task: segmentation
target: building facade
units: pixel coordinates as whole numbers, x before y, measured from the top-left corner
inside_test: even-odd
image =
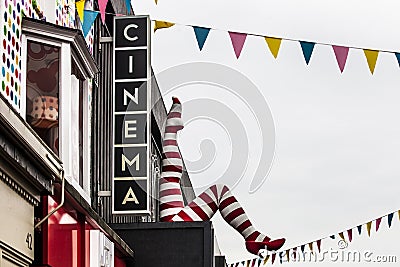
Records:
[[[82,32],[82,21],[78,14],[77,3],[72,0],[0,0],[1,21],[2,87],[0,94],[0,187],[2,226],[0,230],[0,266],[116,266],[151,266],[153,255],[137,245],[137,241],[153,244],[155,238],[167,244],[176,231],[186,233],[189,243],[191,234],[200,231],[200,240],[190,247],[199,251],[184,257],[186,263],[201,257],[204,266],[214,265],[213,255],[214,239],[211,223],[181,225],[169,223],[159,223],[158,198],[158,181],[160,174],[163,125],[166,117],[166,109],[156,80],[152,77],[150,90],[151,100],[149,154],[147,161],[149,167],[149,214],[113,214],[112,200],[113,164],[113,65],[113,28],[115,15],[133,14],[132,8],[123,0],[108,1],[105,10],[105,22],[98,16],[85,37]],[[185,205],[195,197],[187,172],[184,172],[182,182]],[[96,11],[101,8],[96,0],[81,0],[85,11]],[[135,253],[134,247],[138,248],[142,257]],[[205,240],[208,245],[201,247]],[[161,254],[157,257],[162,258],[166,255]]]

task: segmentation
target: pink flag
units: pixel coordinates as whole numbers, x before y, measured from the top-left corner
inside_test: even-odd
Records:
[[[349,242],[353,241],[352,240],[352,229],[348,229],[350,230],[347,230]]]
[[[109,0],[98,0],[99,9],[101,17],[101,18],[103,25],[105,22],[105,12],[108,1]]]
[[[240,55],[245,41],[247,36],[247,34],[242,33],[230,32],[229,33],[234,50],[236,56],[238,59]]]
[[[339,67],[341,71],[342,72],[343,72],[347,59],[348,54],[349,50],[349,48],[347,47],[332,45],[332,47],[334,51],[337,61]]]
[[[378,229],[379,229],[382,218],[378,218],[377,220],[376,218],[376,231],[378,231]]]

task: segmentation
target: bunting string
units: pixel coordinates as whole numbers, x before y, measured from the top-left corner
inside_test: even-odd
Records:
[[[300,40],[291,38],[285,38],[273,36],[266,36],[259,34],[251,33],[237,32],[208,27],[156,20],[152,20],[154,23],[154,32],[160,29],[169,28],[175,25],[185,26],[193,28],[196,40],[200,51],[202,51],[211,30],[216,31],[223,31],[228,33],[232,44],[234,53],[237,59],[240,57],[243,47],[244,47],[247,36],[252,36],[264,38],[270,51],[274,58],[277,58],[282,41],[299,42],[306,64],[309,65],[314,49],[316,45],[331,46],[333,50],[340,72],[343,73],[348,57],[349,49],[363,50],[371,74],[374,74],[377,60],[380,53],[389,53],[394,54],[400,67],[400,52],[380,49],[363,48],[354,46],[345,46],[320,42]],[[84,9],[84,4],[85,0],[82,0],[75,3],[82,23],[84,35],[86,36],[93,24],[98,13],[100,13],[102,22],[105,23],[105,15],[122,16],[123,14],[105,12],[106,5],[109,0],[98,0],[99,6],[99,11],[88,10]],[[85,17],[88,13],[89,21],[85,21]]]
[[[378,232],[383,218],[387,217],[388,223],[388,227],[391,228],[393,219],[395,213],[398,213],[399,220],[400,222],[400,210],[396,211],[359,225],[343,231],[341,231],[336,234],[327,236],[314,241],[280,251],[275,252],[263,258],[256,258],[238,262],[229,264],[228,267],[241,266],[247,266],[254,262],[256,267],[265,266],[269,262],[273,265],[277,256],[281,264],[285,260],[289,262],[291,259],[296,260],[296,256],[301,255],[301,254],[297,254],[299,250],[304,258],[305,249],[307,245],[309,250],[309,251],[315,253],[321,253],[322,241],[328,238],[334,239],[338,236],[342,240],[346,242],[351,242],[353,241],[353,229],[357,228],[359,236],[362,234],[362,227],[365,226],[369,237],[371,236],[371,228],[374,221],[375,223],[375,232]],[[347,241],[345,237],[345,233],[347,233]],[[317,249],[312,245],[316,244]],[[268,260],[271,258],[271,261]]]

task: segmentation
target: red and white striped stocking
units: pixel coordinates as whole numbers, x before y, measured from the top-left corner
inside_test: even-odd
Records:
[[[248,251],[254,254],[258,254],[261,249],[276,250],[280,248],[284,243],[285,239],[272,240],[255,229],[239,203],[226,185],[213,185],[184,207],[182,195],[179,182],[182,174],[182,168],[183,164],[177,143],[177,132],[184,127],[181,118],[181,104],[177,98],[173,98],[173,104],[167,119],[163,143],[163,159],[162,172],[160,182],[160,217],[161,221],[208,221],[219,210],[224,220],[240,233],[244,237]]]

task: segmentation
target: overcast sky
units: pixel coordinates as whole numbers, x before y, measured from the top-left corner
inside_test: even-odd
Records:
[[[248,36],[240,58],[236,59],[227,30],[354,47],[399,51],[400,41],[398,12],[400,5],[399,1],[315,1],[308,0],[250,1],[195,1],[159,0],[157,7],[153,0],[139,1],[133,0],[132,4],[136,14],[148,14],[154,19],[175,22],[181,25],[157,31],[153,37],[152,63],[155,73],[160,75],[160,86],[169,108],[171,95],[178,95],[183,103],[183,111],[187,126],[181,133],[179,143],[197,193],[212,183],[223,181],[231,186],[255,226],[266,235],[287,238],[286,249],[303,244],[353,227],[400,208],[400,104],[400,70],[394,54],[380,53],[374,75],[370,73],[362,50],[350,49],[344,73],[340,73],[331,46],[316,45],[309,66],[306,65],[298,42],[283,40],[278,58],[274,59],[262,37]],[[400,262],[400,253],[396,249],[400,235],[400,224],[396,213],[392,228],[388,230],[385,217],[377,234],[373,223],[372,237],[367,237],[365,227],[361,236],[354,232],[354,239],[347,249],[372,252],[376,255],[396,255]],[[213,220],[222,253],[232,262],[253,258],[245,249],[242,237],[229,227],[219,215]],[[215,68],[221,71],[220,80],[216,76],[207,81],[188,83],[184,69],[176,67],[186,63],[189,71],[202,70],[211,77]],[[201,53],[198,48],[193,30],[183,24],[203,26],[220,30],[211,30]],[[253,194],[248,191],[259,166],[270,170],[266,180]],[[321,242],[324,250],[337,249],[337,239]],[[355,264],[324,261],[322,266],[352,266]],[[264,152],[273,155],[273,162],[259,162]],[[248,88],[234,88],[244,81]],[[206,68],[198,62],[208,62],[211,68]],[[232,159],[239,160],[235,166],[229,165]],[[183,85],[169,88],[174,83]]]

